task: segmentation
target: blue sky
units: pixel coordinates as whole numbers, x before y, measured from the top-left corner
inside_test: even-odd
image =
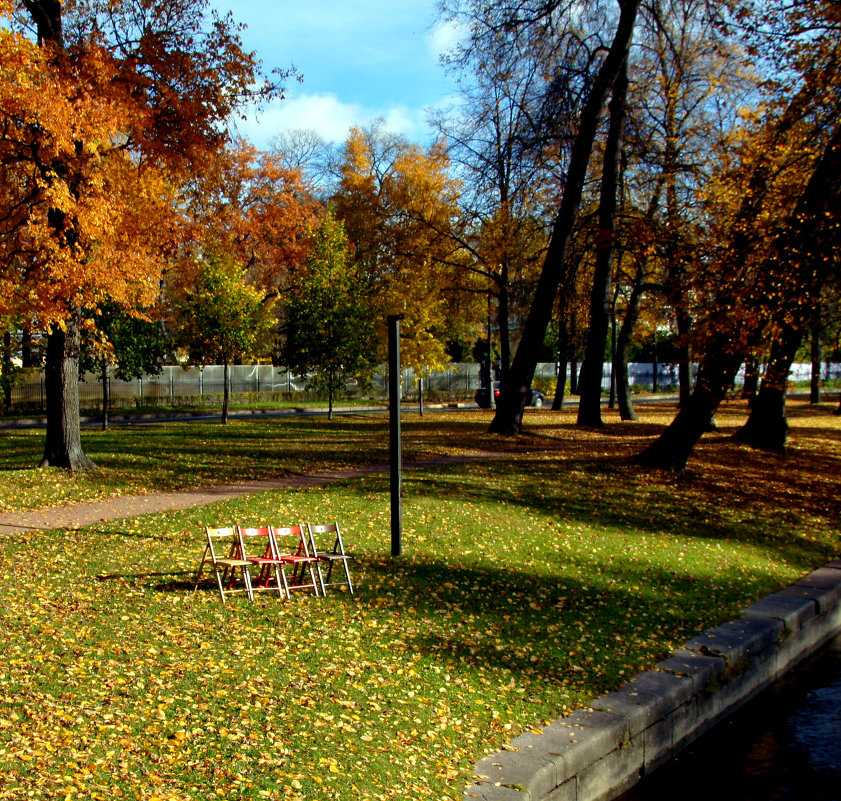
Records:
[[[447,104],[456,84],[440,64],[439,56],[455,43],[453,28],[436,24],[437,0],[297,0],[281,2],[265,0],[211,0],[211,5],[222,14],[230,10],[236,20],[248,25],[242,36],[246,49],[256,51],[266,69],[296,67],[305,81],[289,81],[286,99],[269,107],[258,119],[238,124],[238,131],[260,148],[265,148],[273,136],[284,130],[299,128],[316,130],[328,141],[343,142],[351,125],[364,125],[381,116],[391,131],[402,133],[413,141],[426,142],[432,134],[426,124],[427,108]]]

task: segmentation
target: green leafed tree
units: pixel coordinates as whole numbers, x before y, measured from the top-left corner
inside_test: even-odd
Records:
[[[245,269],[228,255],[216,254],[198,261],[194,277],[184,282],[173,298],[173,332],[176,342],[187,351],[189,361],[194,364],[222,364],[224,368],[222,422],[227,424],[229,399],[228,365],[234,360],[253,356],[267,337],[271,325],[264,303],[264,295],[245,281]]]
[[[82,339],[82,356],[79,369],[99,374],[102,385],[102,428],[108,429],[109,387],[108,374],[109,366],[113,366],[113,374],[118,380],[127,381],[139,378],[145,374],[156,375],[161,374],[165,361],[172,355],[172,342],[161,321],[148,318],[140,308],[131,313],[116,303],[109,301],[101,304],[93,318],[96,329]]]
[[[329,409],[328,416],[332,419],[334,397],[344,386],[347,378],[367,379],[376,362],[376,328],[372,306],[360,287],[355,268],[348,258],[348,243],[343,224],[328,212],[313,233],[312,246],[301,284],[286,300],[282,307],[278,359],[283,366],[296,373],[309,375],[309,387],[328,394]]]

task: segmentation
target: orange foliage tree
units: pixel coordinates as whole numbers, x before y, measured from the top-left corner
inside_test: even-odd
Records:
[[[158,293],[163,262],[178,246],[180,228],[175,201],[183,180],[226,140],[224,121],[247,98],[274,90],[265,82],[255,91],[259,68],[253,57],[243,51],[231,18],[207,17],[205,0],[98,0],[57,2],[52,0],[1,1],[0,12],[5,21],[0,30],[0,164],[2,184],[0,191],[0,311],[21,313],[46,334],[47,433],[43,464],[78,470],[92,466],[80,442],[77,380],[82,309],[94,309],[106,299],[130,309],[148,306]]]
[[[246,279],[270,299],[284,292],[307,257],[310,245],[309,231],[317,225],[323,211],[299,170],[290,168],[280,154],[260,152],[246,142],[240,140],[210,157],[204,170],[196,176],[190,191],[191,249],[184,251],[193,260],[197,250],[217,254],[226,253],[244,267]]]

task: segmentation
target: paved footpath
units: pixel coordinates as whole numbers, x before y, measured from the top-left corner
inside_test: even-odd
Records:
[[[96,501],[61,507],[50,507],[38,510],[0,513],[0,536],[29,530],[75,529],[105,521],[167,511],[171,511],[209,504],[267,490],[297,488],[319,487],[347,478],[385,472],[389,469],[387,463],[368,466],[268,479],[211,487],[166,492],[118,496]],[[486,452],[460,455],[423,460],[403,465],[406,470],[441,464],[448,464],[503,457],[507,454]]]

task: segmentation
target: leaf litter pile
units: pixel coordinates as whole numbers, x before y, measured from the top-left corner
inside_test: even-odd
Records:
[[[539,412],[529,416],[529,434],[514,442],[485,436],[486,414],[408,418],[403,436],[419,455],[444,452],[447,429],[456,450],[472,439],[486,449],[511,449],[505,458],[425,468],[405,474],[404,558],[390,559],[388,479],[369,475],[316,490],[265,492],[202,508],[105,523],[76,531],[35,532],[0,539],[0,606],[4,651],[0,676],[0,798],[78,799],[460,799],[475,759],[500,748],[517,733],[551,721],[650,666],[694,633],[733,617],[743,607],[839,554],[838,503],[841,468],[841,421],[826,408],[794,407],[790,453],[785,457],[760,455],[729,438],[745,414],[736,404],[718,414],[719,431],[704,439],[686,475],[677,477],[637,470],[626,460],[660,429],[674,410],[648,411],[637,425],[613,422],[602,431],[577,429],[568,413]],[[340,519],[354,562],[355,595],[337,591],[318,599],[301,593],[288,603],[262,592],[253,605],[236,595],[223,607],[210,580],[191,592],[205,524],[323,522]],[[372,421],[358,421],[360,449],[367,447]]]

